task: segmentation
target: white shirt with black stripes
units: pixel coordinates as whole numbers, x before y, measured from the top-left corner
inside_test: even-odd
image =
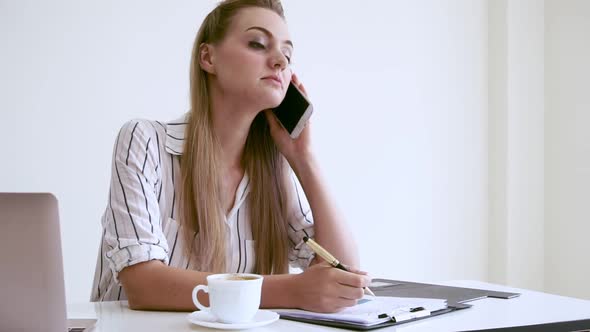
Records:
[[[91,295],[91,301],[104,301],[127,300],[126,295],[117,278],[118,273],[125,267],[151,260],[159,260],[172,267],[188,269],[194,268],[184,253],[183,237],[179,230],[179,209],[178,202],[180,167],[179,158],[182,154],[186,126],[186,114],[178,120],[167,123],[144,120],[132,120],[123,125],[117,137],[113,154],[111,179],[107,205],[101,220],[102,226],[102,236]],[[226,257],[228,264],[228,272],[253,272],[255,254],[248,209],[249,177],[245,174],[238,186],[233,207],[226,216],[228,243]],[[306,268],[314,257],[314,253],[303,243],[303,236],[313,236],[313,217],[302,187],[292,173],[295,194],[291,195],[288,232],[290,243],[289,260],[292,267]]]

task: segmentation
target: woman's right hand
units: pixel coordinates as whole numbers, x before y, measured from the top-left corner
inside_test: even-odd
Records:
[[[295,275],[294,280],[294,285],[296,288],[296,306],[301,309],[317,312],[328,313],[336,312],[351,306],[356,305],[358,299],[362,298],[364,293],[363,288],[370,284],[371,279],[366,272],[358,271],[348,272],[335,268],[325,262],[310,266],[301,274]]]

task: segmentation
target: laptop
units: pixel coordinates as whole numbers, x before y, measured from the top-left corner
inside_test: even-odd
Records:
[[[12,332],[21,331],[73,332],[90,331],[97,319],[67,321],[58,209],[58,202],[52,194],[40,193],[0,193],[0,331]]]

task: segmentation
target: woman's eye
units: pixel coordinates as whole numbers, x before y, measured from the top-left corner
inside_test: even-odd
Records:
[[[255,41],[252,41],[249,43],[250,47],[258,49],[265,49],[265,46],[264,45],[260,43]]]
[[[263,50],[267,47],[263,44],[259,42],[255,41],[251,41],[250,40],[249,45],[251,48]],[[289,55],[285,54],[284,55],[290,65],[291,61],[291,57]]]

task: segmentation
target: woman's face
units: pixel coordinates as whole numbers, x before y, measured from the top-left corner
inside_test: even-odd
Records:
[[[245,106],[259,110],[269,109],[278,106],[285,96],[292,74],[289,63],[293,52],[293,47],[285,21],[278,15],[271,10],[253,7],[242,9],[234,18],[223,40],[211,48],[211,62],[214,68],[212,81],[222,93],[224,98],[229,98],[237,100]]]

